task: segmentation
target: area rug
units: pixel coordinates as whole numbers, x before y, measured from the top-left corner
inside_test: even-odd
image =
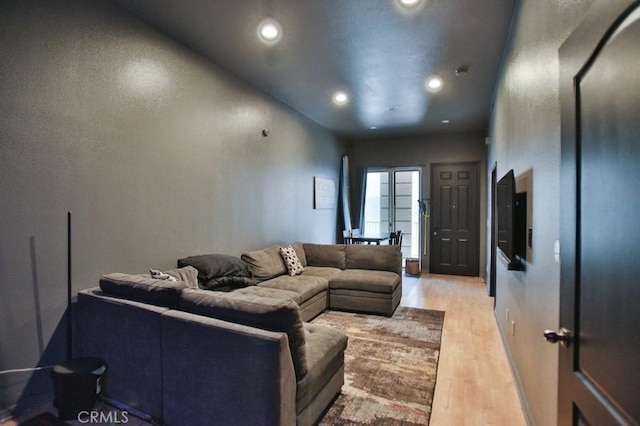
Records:
[[[349,341],[345,356],[345,383],[342,388],[342,392],[321,420],[320,425],[428,425],[435,386],[444,312],[405,307],[399,306],[392,318],[334,311],[327,311],[315,319],[312,323],[329,325],[340,329],[348,335]]]

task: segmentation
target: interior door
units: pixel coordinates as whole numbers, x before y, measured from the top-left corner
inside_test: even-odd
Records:
[[[431,229],[430,272],[454,275],[479,276],[479,185],[478,181],[479,167],[478,163],[449,163],[447,164],[433,164],[431,176],[432,212]]]
[[[561,66],[569,70],[573,66],[582,66],[574,77],[563,72],[562,115],[563,131],[562,154],[563,163],[562,220],[561,246],[562,250],[560,317],[562,330],[547,334],[547,340],[564,342],[560,349],[559,402],[559,425],[591,425],[640,424],[640,280],[640,263],[637,256],[640,251],[640,192],[638,185],[640,178],[640,2],[610,0],[600,9],[591,10],[590,14],[601,14],[595,20],[588,18],[561,49]],[[592,53],[575,65],[575,58],[586,43]],[[607,19],[598,37],[593,35],[602,19]],[[617,8],[616,16],[610,13]]]

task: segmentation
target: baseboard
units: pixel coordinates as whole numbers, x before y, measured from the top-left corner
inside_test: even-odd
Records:
[[[500,334],[507,358],[508,363],[516,386],[516,389],[525,418],[528,426],[535,426],[535,422],[529,407],[523,385],[510,352],[508,344],[502,328],[499,325],[499,321],[494,309],[494,318],[496,321],[496,326]]]
[[[101,394],[100,399],[109,405],[119,410],[150,423],[155,424],[156,420],[149,414],[141,411],[137,409],[119,401],[106,396],[106,395]]]

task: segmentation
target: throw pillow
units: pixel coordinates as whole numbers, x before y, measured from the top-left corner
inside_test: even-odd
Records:
[[[240,288],[256,285],[256,281],[252,278],[239,276],[223,276],[221,277],[213,278],[205,282],[200,283],[200,288],[207,290],[228,292]]]
[[[247,264],[252,276],[253,277],[262,281],[270,279],[287,273],[287,269],[284,261],[280,253],[280,245],[275,245],[259,250],[242,253],[241,258]]]
[[[284,261],[290,276],[295,276],[301,274],[304,270],[303,266],[294,249],[290,244],[289,246],[285,247],[280,247],[280,253]]]
[[[198,280],[203,283],[215,278],[226,276],[236,276],[251,277],[248,266],[242,259],[234,256],[222,254],[206,254],[200,255],[192,256],[178,260],[178,267],[192,266],[198,270]]]

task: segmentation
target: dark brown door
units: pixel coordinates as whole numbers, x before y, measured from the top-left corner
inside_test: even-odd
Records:
[[[630,2],[608,0],[605,7],[592,9],[588,18],[561,49],[563,95],[562,106],[563,134],[562,154],[563,166],[561,253],[562,260],[560,326],[568,330],[563,334],[573,336],[568,345],[560,347],[559,406],[559,425],[640,425],[640,260],[640,123],[640,9],[637,2],[629,9]],[[564,75],[572,66],[581,67],[576,74]],[[592,56],[579,55],[585,47],[591,50]],[[600,36],[594,36],[593,31],[600,31]],[[616,16],[610,15],[617,6]]]
[[[432,203],[430,272],[437,273],[455,275],[477,276],[479,272],[479,186],[478,182],[479,168],[478,163],[458,163],[454,164],[432,164],[431,187]]]

